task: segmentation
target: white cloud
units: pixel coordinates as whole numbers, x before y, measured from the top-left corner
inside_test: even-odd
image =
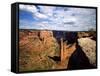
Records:
[[[30,12],[34,15],[32,16],[35,16],[39,18],[46,18],[48,17],[44,14],[39,13],[37,8],[35,7],[37,6],[31,5],[21,5],[23,4],[19,5],[20,9],[23,10]]]
[[[41,13],[45,14],[49,16],[52,16],[53,14],[53,10],[54,12],[55,7],[49,6],[37,6],[40,8],[40,12],[43,12]]]
[[[35,7],[37,6],[32,5],[20,5],[20,9],[23,10],[30,12],[33,14],[33,17],[36,17],[37,20],[41,20],[41,22],[34,23],[32,24],[34,25],[29,28],[34,28],[38,29],[39,28],[43,29],[58,30],[62,30],[77,31],[86,31],[91,28],[94,28],[94,30],[96,26],[96,22],[95,17],[96,19],[95,9],[79,8],[75,8],[69,7],[71,8],[65,7],[66,8],[61,7],[44,6],[38,6],[40,8]],[[67,8],[67,10],[65,10],[63,9]]]
[[[37,8],[33,5],[21,5],[23,4],[19,5],[19,7],[22,11],[23,10],[33,13],[36,13],[37,12]]]
[[[36,13],[32,15],[35,16],[39,18],[44,19],[48,18],[49,17],[45,15],[40,13]]]

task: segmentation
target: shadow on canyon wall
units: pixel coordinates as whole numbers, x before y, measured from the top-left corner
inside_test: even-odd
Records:
[[[83,52],[82,48],[78,45],[75,47],[77,48],[74,52],[73,54],[72,52],[71,58],[70,56],[69,61],[67,69],[75,70],[76,69],[88,69],[95,68],[95,66],[91,64],[90,63],[88,58],[84,52]]]

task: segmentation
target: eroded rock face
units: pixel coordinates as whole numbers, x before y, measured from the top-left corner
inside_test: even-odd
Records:
[[[55,51],[59,49],[59,46],[55,38],[53,37],[53,32],[52,31],[47,31],[47,30],[46,31],[44,30],[44,31],[40,31],[40,38],[43,44],[42,45],[44,45],[45,50],[48,50],[48,54],[49,56],[54,56],[57,53],[57,51]],[[59,51],[58,52],[59,52]]]
[[[96,40],[96,32],[94,31],[90,31],[92,32],[78,32],[78,38],[82,38],[89,37],[94,40]]]
[[[79,41],[78,42],[84,52],[88,58],[90,63],[94,65],[96,65],[96,41],[93,40],[89,38],[81,38],[77,40]]]
[[[19,53],[20,51],[19,56],[19,67],[20,71],[27,71],[28,69],[31,70],[46,70],[55,68],[55,62],[49,58],[47,57],[50,56],[55,56],[57,52],[58,53],[59,53],[59,49],[58,42],[57,44],[55,37],[54,39],[52,31],[42,31],[32,30],[34,31],[30,30],[20,30],[20,34],[19,49]]]
[[[53,37],[53,32],[52,31],[48,31],[42,30],[44,31],[40,31],[40,38],[44,38]]]

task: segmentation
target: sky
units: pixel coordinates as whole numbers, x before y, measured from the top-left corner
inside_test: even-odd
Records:
[[[43,29],[52,30],[56,30],[71,31],[90,31],[88,30],[92,29],[96,30],[96,10],[92,8],[85,8],[69,7],[63,7],[59,6],[59,7],[52,6],[36,5],[28,5],[20,4],[19,7],[19,28],[22,29],[34,29],[45,30]]]

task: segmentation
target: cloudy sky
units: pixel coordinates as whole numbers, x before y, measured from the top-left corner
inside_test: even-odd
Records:
[[[36,5],[38,6],[32,5],[28,5],[20,4],[19,7],[19,28],[22,29],[39,29],[43,30],[41,29],[56,30],[72,31],[87,31],[91,29],[94,29],[95,31],[96,27],[96,10],[92,8],[91,9],[87,8],[82,8],[66,7],[60,7],[48,6]]]

